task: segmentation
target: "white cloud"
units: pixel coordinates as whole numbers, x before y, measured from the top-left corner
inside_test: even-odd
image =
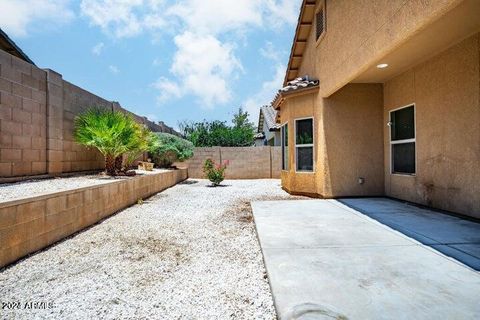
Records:
[[[277,30],[284,25],[296,23],[299,5],[298,1],[284,0],[218,0],[214,1],[196,0],[180,0],[176,1],[156,0],[82,0],[80,7],[83,15],[89,19],[91,24],[99,27],[106,33],[117,38],[130,37],[149,31],[153,37],[158,37],[160,32],[174,36],[174,41],[177,48],[170,69],[170,76],[159,78],[152,86],[160,91],[158,100],[160,104],[170,99],[177,99],[188,94],[196,96],[204,107],[209,108],[228,103],[233,97],[232,89],[233,81],[243,69],[241,63],[235,53],[236,47],[231,43],[239,43],[245,35],[254,28]],[[275,52],[272,44],[267,44],[261,53],[266,57],[278,63],[282,53]],[[152,65],[158,65],[155,60]]]
[[[194,0],[182,0],[168,8],[167,15],[177,16],[187,27],[189,31],[216,34],[232,31],[238,32],[238,30],[250,27],[266,26],[268,28],[278,28],[286,24],[295,24],[297,20],[300,1],[284,0],[226,0],[216,1]]]
[[[192,94],[198,97],[203,107],[207,108],[211,108],[216,104],[224,104],[231,100],[232,94],[228,84],[228,80],[236,75],[236,73],[243,70],[239,61],[235,56],[233,52],[233,46],[229,44],[224,44],[212,35],[200,36],[190,32],[186,32],[173,38],[178,49],[174,57],[170,72],[179,80],[175,83],[162,77],[160,83],[157,82],[156,88],[161,89],[160,102],[164,101],[171,97],[179,98],[187,93]]]
[[[105,46],[103,42],[99,42],[101,43],[97,43],[92,49],[92,54],[97,55],[97,56],[101,54],[104,49]]]
[[[196,0],[180,0],[176,2],[161,0],[81,0],[80,7],[83,16],[87,17],[92,25],[98,26],[106,33],[118,38],[135,36],[147,30],[154,31],[167,28],[176,22],[171,20],[176,19],[180,26],[192,32],[214,35],[231,31],[242,32],[241,30],[252,26],[256,27],[265,25],[270,29],[279,27],[286,24],[295,24],[298,13],[299,2],[288,0],[218,0],[214,1]]]
[[[250,26],[258,26],[262,24],[261,1],[255,0],[227,0],[215,1],[193,0],[183,0],[168,9],[167,14],[179,18],[186,26],[188,30],[195,32],[211,34],[216,34],[234,30]]]
[[[146,30],[152,30],[157,29],[165,25],[163,17],[160,10],[163,5],[163,1],[153,0],[148,1],[138,0],[82,0],[80,7],[82,15],[86,17],[90,20],[91,25],[100,27],[104,33],[119,38],[131,37],[139,34]]]
[[[71,21],[75,16],[73,12],[69,7],[70,0],[0,0],[0,27],[11,36],[20,37],[28,36],[33,24],[41,28],[55,28]]]
[[[281,51],[276,48],[275,47],[272,42],[268,41],[267,41],[264,46],[259,51],[261,55],[267,59],[271,60],[274,62],[278,63],[282,62],[282,58],[286,55],[286,51]]]
[[[110,65],[109,67],[109,71],[113,74],[118,74],[120,71],[118,67],[114,65]]]
[[[278,28],[286,24],[289,25],[293,25],[297,23],[299,12],[299,7],[302,1],[282,0],[262,0],[266,13],[266,18],[270,26],[274,28]]]
[[[152,88],[153,87],[159,91],[160,93],[157,99],[159,103],[163,103],[163,102],[173,98],[180,98],[182,95],[182,90],[178,84],[164,77],[160,77],[156,82],[152,84]]]
[[[275,72],[273,78],[263,83],[259,91],[245,101],[244,102],[245,110],[249,112],[250,116],[250,120],[254,122],[258,121],[258,116],[260,107],[264,105],[269,105],[272,101],[278,91],[281,87],[284,79],[285,73],[285,65],[277,64]]]
[[[189,93],[199,97],[204,107],[210,108],[217,104],[224,104],[230,101],[232,97],[232,80],[242,69],[241,63],[235,55],[235,47],[229,43],[220,41],[221,36],[227,33],[233,33],[237,36],[230,41],[240,40],[247,30],[258,27],[269,28],[277,28],[286,24],[295,24],[297,17],[299,4],[290,0],[229,0],[215,1],[193,0],[182,0],[167,9],[167,15],[176,17],[187,31],[175,37],[175,42],[178,49],[171,67],[171,73],[177,78],[177,85],[181,87],[182,95]],[[251,109],[254,102],[264,101],[266,97],[279,88],[283,79],[283,74],[278,75],[278,71],[271,83],[264,83],[264,89],[253,98],[248,101]],[[282,56],[283,52],[276,52],[272,43],[268,43],[261,53],[266,57],[278,63]],[[161,101],[169,99],[163,95]]]

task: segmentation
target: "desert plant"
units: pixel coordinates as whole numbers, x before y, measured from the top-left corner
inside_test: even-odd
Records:
[[[193,151],[194,147],[192,143],[186,140],[174,135],[167,133],[155,133],[158,139],[152,146],[150,152],[152,158],[154,163],[158,166],[162,168],[167,168],[171,166],[174,162],[187,160],[193,156]]]
[[[215,164],[215,162],[211,159],[206,159],[203,166],[203,171],[205,175],[205,177],[211,181],[213,186],[218,186],[224,180],[225,176],[225,171],[230,161],[226,160],[221,164]]]
[[[137,125],[131,117],[121,112],[94,107],[79,115],[75,119],[74,126],[75,124],[74,137],[75,141],[80,144],[98,149],[105,158],[105,168],[108,175],[117,175],[116,164],[116,159],[124,153],[131,149],[137,139],[138,129]]]
[[[136,137],[132,142],[125,154],[125,166],[127,169],[131,167],[135,160],[136,160],[146,151],[150,152],[159,146],[159,140],[157,136],[147,128],[139,124],[136,124],[136,128],[137,132]]]

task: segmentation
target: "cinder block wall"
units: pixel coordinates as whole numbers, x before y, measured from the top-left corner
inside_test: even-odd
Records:
[[[85,90],[66,81],[63,81],[63,129],[63,149],[62,172],[73,172],[77,171],[101,169],[104,167],[104,161],[102,155],[94,149],[88,149],[74,142],[73,136],[74,124],[74,119],[76,115],[85,111],[92,106],[103,107],[107,109],[112,109],[112,102],[111,102],[92,94]]]
[[[47,73],[18,58],[0,50],[0,177],[19,176],[37,174],[43,174],[47,172],[47,157],[46,153],[47,131],[46,107]]]
[[[263,147],[223,147],[195,148],[194,153],[194,157],[186,162],[188,169],[189,177],[194,178],[204,178],[202,167],[205,160],[209,158],[213,159],[217,164],[225,160],[229,160],[229,165],[225,173],[226,179],[251,179],[274,178],[280,178],[281,164],[281,147],[261,146]]]
[[[124,112],[131,114],[137,121],[146,125],[153,131],[170,131],[167,127],[158,125],[145,118],[134,114],[124,109],[116,102],[108,101],[64,80],[61,74],[49,69],[43,70],[4,51],[0,50],[0,183],[3,178],[21,177],[46,174],[57,175],[62,173],[103,169],[104,165],[103,157],[98,151],[88,149],[75,143],[73,139],[74,117],[89,107],[96,106]]]
[[[0,268],[21,258],[30,253],[37,251],[95,223],[128,206],[136,203],[138,199],[145,198],[172,186],[187,178],[187,170],[171,170],[171,171],[142,175],[128,179],[114,180],[110,183],[81,188],[0,203]]]

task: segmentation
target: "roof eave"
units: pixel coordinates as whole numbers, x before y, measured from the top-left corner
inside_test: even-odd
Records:
[[[291,80],[298,75],[298,69],[292,68],[293,60],[296,59],[300,59],[298,64],[301,64],[303,57],[303,50],[301,54],[295,54],[295,51],[297,44],[301,43],[305,44],[307,40],[299,37],[301,28],[307,28],[307,34],[310,34],[310,29],[313,23],[313,18],[311,21],[307,21],[311,19],[306,19],[305,15],[305,11],[309,8],[315,10],[316,4],[316,0],[303,0],[300,10],[299,16],[295,33],[290,53],[289,61],[284,79],[284,86]],[[291,72],[294,74],[292,77],[288,77]]]
[[[0,37],[4,39],[6,43],[10,46],[10,50],[6,51],[6,52],[24,60],[29,63],[33,65],[35,65],[35,63],[22,51],[20,47],[18,47],[14,41],[0,28]]]

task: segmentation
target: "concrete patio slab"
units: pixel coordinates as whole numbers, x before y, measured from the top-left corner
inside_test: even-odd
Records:
[[[424,244],[429,245],[445,254],[455,258],[475,269],[480,271],[480,223],[464,219],[437,211],[418,207],[409,203],[383,198],[364,198],[360,199],[343,199],[339,201],[344,204],[382,223],[411,237]],[[391,207],[387,206],[391,203]]]
[[[480,318],[480,305],[477,300],[480,295],[480,274],[459,262],[392,229],[334,200],[297,200],[293,201],[277,201],[253,202],[252,206],[258,235],[261,245],[279,319],[328,319],[332,318],[361,319],[475,319]],[[407,212],[408,208],[392,201],[394,209],[388,207],[388,202],[375,202],[375,208],[392,212]]]
[[[370,222],[360,216],[353,215],[347,211],[339,211],[337,207],[326,201],[320,202],[313,202],[309,200],[299,200],[294,202],[297,214],[292,214],[290,207],[280,208],[276,211],[270,211],[267,207],[273,203],[264,204],[256,203],[255,208],[266,213],[254,217],[264,237],[264,246],[270,248],[304,248],[332,246],[366,246],[387,245],[410,245],[408,240],[394,233],[386,233]],[[283,201],[278,201],[274,203],[278,207],[282,207]],[[321,212],[321,219],[318,219],[319,212]],[[288,224],[288,228],[283,227]]]

